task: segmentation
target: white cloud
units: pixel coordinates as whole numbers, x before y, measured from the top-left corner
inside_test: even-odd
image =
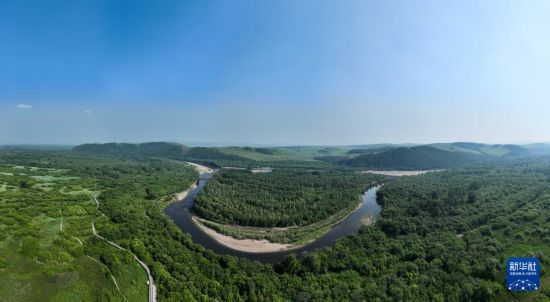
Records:
[[[32,106],[27,104],[19,104],[15,106],[15,108],[20,109],[26,110],[28,109],[32,109]]]
[[[91,114],[94,112],[91,110],[85,110],[84,113],[87,114]]]

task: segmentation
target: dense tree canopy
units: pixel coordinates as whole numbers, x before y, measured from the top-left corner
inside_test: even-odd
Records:
[[[338,161],[339,164],[356,167],[375,169],[417,170],[446,168],[475,161],[479,161],[483,157],[460,152],[452,152],[428,146],[418,146],[416,147],[402,147],[376,153],[363,154],[353,158]]]
[[[246,170],[223,170],[215,175],[203,192],[197,197],[194,210],[201,217],[221,223],[260,227],[283,227],[295,225],[306,225],[323,220],[342,211],[350,211],[357,206],[361,199],[362,193],[380,178],[372,175],[343,171],[324,170],[320,171],[298,170],[284,170],[276,169],[270,173],[253,173]]]
[[[180,163],[167,161],[137,160],[61,155],[35,155],[10,154],[1,157],[3,165],[19,165],[72,170],[65,176],[88,178],[83,184],[100,191],[100,210],[106,215],[95,219],[99,232],[134,252],[151,267],[157,284],[159,301],[530,301],[535,298],[544,301],[550,297],[548,267],[550,248],[550,164],[546,162],[520,162],[479,165],[419,176],[401,178],[386,184],[379,192],[379,199],[383,206],[383,212],[375,225],[363,227],[359,233],[338,241],[334,246],[299,257],[291,255],[280,264],[273,266],[215,254],[195,244],[163,214],[159,203],[148,198],[178,191],[196,175]],[[39,203],[39,208],[22,212],[29,204],[17,204],[1,194],[2,230],[24,226],[23,231],[17,231],[19,252],[25,257],[49,262],[53,253],[34,253],[37,236],[32,235],[32,225],[41,215],[36,216],[37,209],[55,217],[63,201],[68,206],[77,201],[62,195],[51,209],[47,203]],[[508,293],[504,287],[505,259],[512,256],[538,256],[543,266],[542,289],[534,293]],[[64,261],[83,253],[94,255],[116,273],[125,267],[126,257],[115,257],[112,252],[105,251],[92,240],[85,242],[84,250],[80,250],[76,241],[63,237],[58,239],[58,246],[66,245],[75,255],[55,249],[55,261]],[[37,190],[35,179],[22,177],[31,187],[17,189],[18,183],[11,180],[11,175],[0,174],[0,181],[9,182],[8,189],[16,191]],[[3,253],[0,257],[0,271],[10,266],[11,258],[5,258]],[[96,206],[90,202],[84,208],[93,212]],[[103,301],[114,298],[102,295]],[[79,211],[68,207],[64,211]]]

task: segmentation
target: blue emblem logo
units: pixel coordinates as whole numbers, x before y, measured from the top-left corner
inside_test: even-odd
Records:
[[[510,258],[507,260],[506,273],[506,286],[509,291],[537,291],[540,287],[540,261],[536,258]]]

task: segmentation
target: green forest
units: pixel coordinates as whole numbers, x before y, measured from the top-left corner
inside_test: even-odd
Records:
[[[417,170],[438,169],[455,166],[477,161],[481,161],[481,156],[467,153],[457,152],[452,152],[435,148],[430,146],[419,146],[415,147],[403,147],[387,150],[382,152],[362,154],[356,157],[348,159],[340,159],[337,163],[348,166],[368,168],[372,169],[405,170]]]
[[[53,152],[27,151],[0,153],[0,276],[0,294],[4,301],[147,301],[146,274],[129,253],[120,251],[92,236],[91,222],[95,220],[98,227],[109,221],[123,217],[102,217],[92,196],[102,196],[109,189],[120,191],[131,190],[144,201],[150,202],[167,194],[171,194],[191,184],[198,177],[197,173],[187,165],[160,160],[125,160],[106,157],[76,155],[69,153],[58,154]],[[135,208],[131,207],[126,211],[129,216]]]
[[[549,154],[550,150],[547,145],[493,145],[467,142],[441,143],[422,145],[396,145],[388,144],[326,147],[300,146],[262,148],[244,147],[191,147],[177,143],[159,142],[137,144],[120,143],[88,144],[80,145],[73,148],[73,152],[81,154],[106,155],[130,158],[150,157],[157,158],[167,158],[190,161],[216,167],[230,166],[235,167],[256,167],[261,165],[276,166],[316,166],[384,170],[416,170],[439,169],[458,166],[480,162],[509,160]]]
[[[158,301],[548,301],[550,296],[550,278],[547,270],[550,252],[550,163],[538,160],[478,164],[450,169],[444,172],[387,181],[378,194],[384,210],[375,225],[363,227],[357,234],[337,241],[333,246],[298,257],[292,254],[279,264],[271,265],[213,253],[196,244],[162,213],[162,196],[186,189],[199,175],[181,162],[157,159],[130,159],[69,153],[3,152],[0,158],[0,207],[1,214],[0,271],[1,276],[0,295],[11,301],[138,301],[146,298],[145,275],[126,253],[119,252],[92,237],[89,225],[94,219],[100,234],[127,248],[150,266],[158,289]],[[505,259],[510,257],[535,256],[542,261],[541,291],[529,293],[510,293],[504,289]],[[98,193],[99,211],[90,197]],[[111,276],[116,277],[120,290],[112,283]],[[60,231],[61,216],[65,224]]]
[[[193,209],[199,216],[219,223],[258,227],[280,227],[308,225],[328,218],[342,211],[348,212],[354,209],[359,203],[363,192],[381,178],[367,174],[361,174],[348,171],[328,170],[320,170],[314,171],[298,169],[276,169],[270,173],[253,173],[247,170],[223,170],[216,174],[204,190],[197,196],[195,205]]]

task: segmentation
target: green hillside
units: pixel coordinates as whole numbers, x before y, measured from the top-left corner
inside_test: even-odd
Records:
[[[456,152],[460,152],[473,154],[480,155],[498,157],[506,157],[523,156],[528,154],[528,150],[520,146],[507,144],[508,145],[492,145],[476,143],[466,142],[457,142],[453,143],[446,143],[432,144],[428,146],[447,151]]]
[[[253,160],[260,161],[270,161],[293,160],[314,160],[320,156],[341,156],[346,154],[346,152],[352,147],[338,146],[329,147],[325,146],[291,146],[287,147],[276,147],[264,148],[242,147],[228,147],[218,148],[219,151],[227,154],[239,156]]]
[[[353,155],[354,154],[371,154],[383,152],[388,151],[394,149],[398,148],[397,147],[391,146],[383,146],[385,147],[373,148],[364,149],[362,148],[352,149],[348,151],[347,150],[347,154]]]
[[[77,146],[72,149],[73,152],[81,154],[110,155],[120,157],[129,157],[144,158],[149,157],[166,158],[182,160],[191,160],[199,162],[208,162],[215,165],[219,165],[230,164],[236,162],[245,162],[250,160],[240,156],[224,153],[218,148],[195,147],[191,148],[182,144],[163,142],[155,142],[153,143],[143,143],[139,144],[119,143],[93,144],[86,144]]]
[[[542,143],[531,143],[533,144],[522,145],[522,147],[529,151],[531,154],[538,155],[550,155],[550,144]]]
[[[223,147],[188,147],[179,143],[157,142],[152,143],[132,144],[125,143],[85,144],[73,148],[73,152],[79,153],[109,155],[127,157],[154,157],[193,161],[214,166],[238,166],[242,167],[264,165],[271,166],[286,162],[322,162],[329,165],[336,164],[355,167],[379,169],[426,169],[443,168],[474,161],[510,158],[536,154],[529,149],[514,145],[492,145],[466,142],[446,143],[441,143],[419,146],[382,144],[351,146],[297,146],[275,147],[241,147],[237,146]]]
[[[356,167],[376,169],[416,170],[444,168],[466,163],[478,159],[474,156],[460,152],[451,152],[427,146],[418,146],[416,147],[403,147],[389,150],[384,152],[360,155],[356,157],[339,161],[337,163],[344,165]]]
[[[80,145],[73,148],[73,152],[79,153],[94,154],[122,156],[149,157],[182,158],[184,153],[190,149],[186,146],[181,144],[164,142],[151,142],[149,143],[134,144],[124,143],[89,144]]]
[[[219,165],[228,165],[242,162],[257,161],[278,161],[301,160],[313,160],[319,156],[340,156],[345,155],[352,147],[297,146],[289,147],[272,147],[268,148],[262,147],[239,147],[235,146],[227,147],[188,147],[182,144],[161,142],[136,144],[122,143],[88,144],[80,145],[73,148],[73,152],[91,154],[97,154],[119,156],[148,157],[161,157],[192,160],[207,161],[212,161]]]
[[[550,197],[550,162],[538,159],[495,161],[386,182],[377,195],[383,211],[373,225],[364,226],[355,234],[341,239],[322,249],[298,256],[291,254],[278,264],[268,265],[247,259],[219,255],[198,245],[162,212],[162,198],[189,186],[199,176],[191,168],[172,160],[122,158],[62,152],[10,152],[0,152],[0,274],[0,294],[7,301],[144,301],[146,297],[146,276],[131,254],[122,252],[92,236],[91,223],[94,219],[99,233],[134,253],[151,268],[159,301],[486,301],[548,301],[550,280],[548,272],[541,275],[541,290],[534,292],[511,293],[504,288],[506,259],[510,257],[536,257],[540,259],[542,271],[547,272],[550,237],[548,230],[547,208]],[[277,221],[286,226],[285,218],[309,223],[346,206],[346,197],[358,184],[369,183],[376,176],[332,169],[275,171],[270,174],[255,174],[239,171],[219,172],[206,187],[203,196],[210,202],[201,204],[216,220],[230,223],[255,218],[254,226]],[[363,156],[372,156],[393,152],[399,154],[462,154],[424,146],[398,149]],[[272,231],[272,240],[303,240],[303,233],[285,233],[285,238],[275,238]],[[217,230],[230,235],[233,226],[221,225],[227,229]],[[216,213],[224,213],[223,220],[216,219]],[[307,165],[323,163],[308,160]],[[93,196],[98,193],[99,208]],[[297,197],[285,201],[286,196]],[[274,215],[278,211],[287,215]]]

